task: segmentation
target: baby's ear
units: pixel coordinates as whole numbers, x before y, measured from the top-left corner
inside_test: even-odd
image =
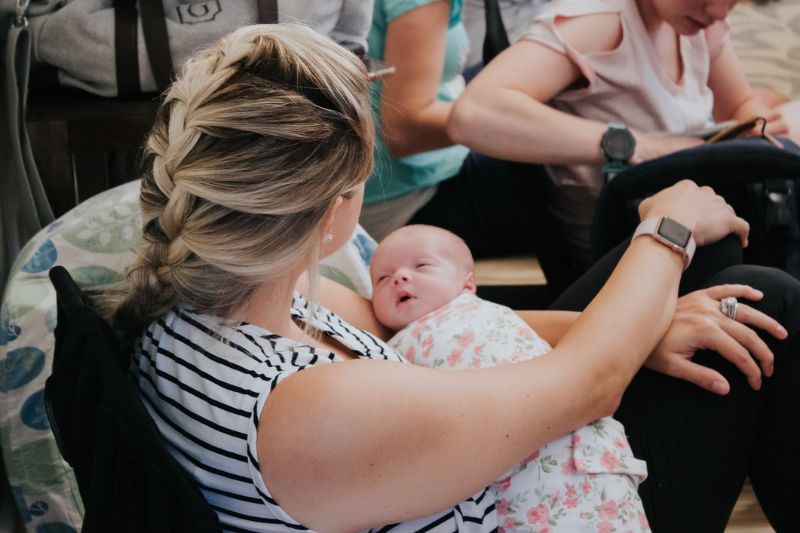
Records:
[[[474,277],[474,272],[468,272],[465,279],[464,286],[464,290],[472,294],[475,294],[477,289],[476,283]]]

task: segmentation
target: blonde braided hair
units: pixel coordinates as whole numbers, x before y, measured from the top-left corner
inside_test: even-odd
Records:
[[[137,331],[179,303],[202,312],[231,317],[245,306],[258,286],[305,260],[312,272],[316,272],[319,241],[317,227],[338,196],[365,180],[372,168],[373,130],[365,68],[358,58],[308,28],[294,25],[260,25],[241,28],[191,59],[167,93],[145,146],[140,200],[145,236],[127,273],[128,294],[115,306],[114,322]]]

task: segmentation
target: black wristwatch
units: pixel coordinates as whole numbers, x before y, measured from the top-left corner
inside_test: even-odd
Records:
[[[601,138],[600,147],[602,155],[606,158],[607,162],[602,168],[603,173],[607,181],[611,179],[624,170],[635,151],[636,141],[634,137],[628,129],[626,125],[622,123],[609,123],[608,129]]]

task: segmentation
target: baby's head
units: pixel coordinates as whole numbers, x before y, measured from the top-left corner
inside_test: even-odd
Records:
[[[400,329],[420,317],[447,303],[463,292],[475,293],[474,264],[469,248],[459,237],[441,228],[423,225],[411,225],[399,229],[387,236],[379,245],[372,259],[371,272],[373,287],[372,305],[376,316],[381,323],[394,330]]]

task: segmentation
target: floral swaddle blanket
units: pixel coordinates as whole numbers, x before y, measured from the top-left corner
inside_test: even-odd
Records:
[[[500,531],[551,532],[633,532],[650,531],[636,487],[648,476],[645,462],[635,458],[628,443],[622,424],[610,417],[603,417],[546,445],[509,471],[493,484],[497,497],[497,509]],[[488,367],[524,361],[547,353],[552,348],[510,309],[481,299],[472,294],[463,293],[450,302],[416,320],[395,334],[388,343],[413,364],[446,370]]]

